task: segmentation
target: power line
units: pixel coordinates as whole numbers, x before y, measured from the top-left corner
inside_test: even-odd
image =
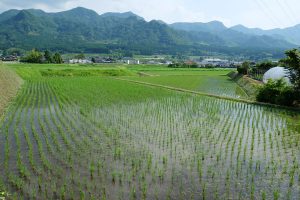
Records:
[[[276,0],[276,1],[278,4],[282,9],[285,14],[290,20],[292,23],[292,24],[297,23],[296,21],[290,13],[286,7],[287,4],[281,4],[283,3],[279,1],[281,0]]]
[[[276,20],[275,21],[271,14],[266,11],[266,8],[265,10],[263,4],[260,4],[262,3],[258,0],[254,0],[255,2],[261,10],[266,16],[267,17],[268,17],[271,22],[272,22],[274,26],[277,26],[278,25],[278,21],[277,23]]]
[[[281,20],[281,19],[277,17],[276,13],[273,12],[273,11],[269,6],[264,0],[262,0],[260,1],[265,8],[266,8],[273,18],[277,21],[280,26],[284,26],[284,22],[282,21]]]
[[[290,5],[288,2],[289,1],[284,1],[284,2],[287,7],[291,12],[291,15],[295,18],[296,22],[296,24],[300,23],[298,21],[299,17],[298,16],[294,10]]]

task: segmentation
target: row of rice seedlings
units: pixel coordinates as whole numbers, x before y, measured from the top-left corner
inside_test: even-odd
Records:
[[[223,196],[222,176],[221,172],[225,170],[226,196],[230,197],[230,192],[241,189],[232,178],[238,168],[240,169],[238,180],[244,181],[248,179],[247,188],[251,198],[256,197],[259,189],[255,176],[252,175],[250,166],[257,166],[262,165],[257,162],[256,150],[259,146],[260,133],[256,127],[263,122],[257,123],[258,119],[265,115],[257,109],[253,109],[252,106],[246,107],[241,104],[221,101],[209,102],[206,98],[192,102],[194,108],[205,112],[196,112],[189,109],[190,105],[183,107],[187,101],[182,99],[162,101],[155,105],[150,101],[135,105],[128,105],[106,108],[102,109],[101,114],[94,118],[83,115],[79,121],[88,119],[95,122],[95,127],[89,127],[85,129],[83,125],[76,124],[77,119],[72,117],[66,118],[70,110],[75,113],[79,110],[70,108],[61,111],[53,109],[53,113],[64,112],[65,126],[69,125],[74,127],[70,130],[81,131],[94,130],[88,134],[94,138],[105,137],[102,143],[112,148],[104,152],[91,151],[89,162],[83,161],[77,164],[85,165],[89,177],[80,181],[84,184],[80,188],[80,196],[86,197],[88,192],[97,192],[93,185],[99,180],[104,184],[101,197],[115,197],[111,192],[116,188],[122,188],[117,196],[122,197],[140,198],[149,197],[149,190],[156,188],[155,196],[162,194],[167,197],[172,197],[171,193],[176,187],[187,198],[198,197],[209,198],[212,190],[215,196]],[[180,168],[186,171],[190,180],[188,187],[192,192],[179,187],[174,184],[176,178],[183,181],[184,175],[175,175]],[[235,118],[229,117],[221,117],[223,108],[227,108],[227,112],[234,116],[242,109],[248,114],[252,109],[254,114],[248,115],[252,120],[239,120],[245,115],[239,115]],[[244,162],[239,162],[239,167],[232,167],[232,162],[235,156],[244,149]],[[194,168],[201,168],[202,177],[205,182],[199,183],[197,178],[193,177]],[[87,139],[85,141],[76,145],[85,149],[87,144],[91,144],[91,149],[97,144]],[[279,143],[275,142],[274,149],[278,152],[271,157],[271,161],[279,156],[283,157],[283,152],[278,153]],[[63,183],[59,189],[61,196],[71,189]],[[216,139],[221,135],[224,128],[226,136],[223,141]],[[270,125],[267,125],[266,141],[269,141]],[[221,149],[222,143],[227,148],[229,157]],[[100,164],[96,156],[106,157]],[[270,151],[269,145],[265,145],[265,153]],[[206,123],[203,123],[205,113],[208,113]],[[99,129],[107,131],[103,136]],[[129,187],[130,194],[124,191]],[[248,136],[244,136],[242,132],[247,132]],[[111,168],[107,175],[105,170]],[[100,179],[95,175],[102,174]],[[144,111],[148,106],[151,110]],[[85,135],[81,135],[75,138],[81,138]],[[214,152],[220,152],[216,157]],[[190,132],[201,128],[200,131]],[[82,177],[78,174],[73,175],[77,177]],[[252,137],[252,130],[256,135]],[[228,123],[227,129],[224,123]],[[238,148],[232,148],[235,144]],[[116,163],[120,167],[115,168]],[[159,183],[162,187],[156,187]],[[245,165],[247,169],[241,168]],[[267,162],[263,161],[262,166]],[[173,184],[169,185],[172,179]],[[65,101],[60,106],[64,106]],[[70,153],[74,155],[76,151]],[[278,168],[273,171],[278,171]]]
[[[21,103],[22,105],[24,101],[25,103],[26,91],[24,90],[22,90],[22,92],[14,104],[13,108],[9,113],[9,115],[5,121],[5,125],[4,125],[3,129],[5,140],[5,144],[2,144],[5,146],[4,151],[4,167],[6,171],[7,171],[9,167],[10,153],[10,146],[9,135],[10,129],[15,119],[20,111]]]
[[[251,141],[250,145],[251,144],[249,147],[251,151],[251,149],[254,150],[254,141],[256,141],[255,137],[251,135],[250,139],[251,138],[250,142]],[[252,154],[250,150],[250,154],[249,157],[250,155],[250,160],[253,159],[253,152]],[[245,152],[249,151],[248,150],[248,148],[245,148]],[[235,139],[237,137],[235,134]],[[241,146],[240,144],[240,149],[241,149]],[[253,192],[253,188],[252,186],[252,190]],[[249,168],[252,169],[252,167]],[[239,143],[242,144],[241,142]],[[239,140],[241,141],[241,139]],[[234,145],[234,142],[233,143]]]
[[[63,163],[66,168],[65,170],[70,170],[71,178],[72,185],[81,184],[74,176],[73,169],[74,171],[74,165],[73,158],[72,158],[74,154],[76,155],[76,153],[72,152],[72,150],[69,150],[64,153],[62,151],[59,156],[58,154],[57,157],[59,157],[63,155],[67,159],[63,160]],[[53,96],[53,95],[47,84],[46,89],[47,87],[47,92],[49,95],[49,109],[48,107],[51,116],[51,113],[53,116],[53,112],[55,113],[56,117],[52,117],[52,120],[56,120],[57,115],[59,115],[58,109],[54,107],[56,107],[57,106],[55,101],[54,98],[57,98]],[[69,134],[70,129],[69,128],[65,128],[66,124],[61,124],[61,122],[59,121],[55,121],[52,123],[60,126],[56,126],[56,127],[59,133],[60,132],[64,130],[66,130],[69,132],[64,132],[65,136],[62,137],[64,142],[66,142],[67,138],[69,140],[66,134]],[[71,186],[61,185],[60,196],[66,198],[67,192],[74,198],[74,194],[75,195],[69,187]],[[64,179],[69,179],[69,177],[65,177]],[[52,135],[54,135],[53,131],[52,130]],[[53,104],[50,104],[50,102],[53,102]],[[52,108],[54,109],[52,112]],[[50,106],[52,105],[53,107]],[[50,124],[49,127],[51,126]]]
[[[17,166],[17,174],[14,173],[14,169],[12,167],[7,168],[7,179],[8,183],[13,187],[15,191],[22,194],[25,192],[24,185],[25,185],[24,181],[30,180],[31,175],[28,169],[25,165],[22,160],[23,158],[21,154],[21,144],[19,136],[19,133],[21,129],[21,122],[22,112],[24,112],[23,107],[27,105],[27,103],[30,99],[30,95],[28,95],[30,91],[30,88],[26,90],[25,91],[26,96],[24,96],[21,102],[17,102],[19,103],[18,113],[16,113],[16,117],[15,120],[11,126],[11,128],[12,132],[13,130],[14,140],[16,144],[16,149],[13,150],[17,153],[16,157],[17,161],[14,157],[10,158],[11,157],[7,156],[7,167],[8,167],[8,162],[10,161],[12,166],[13,165]],[[11,134],[9,132],[10,129],[7,129],[7,134]],[[14,161],[16,161],[17,162],[15,164]]]
[[[72,120],[75,120],[73,119],[71,119],[68,115],[64,115],[64,111],[63,110],[59,111],[62,112],[62,116],[63,115],[67,118],[65,119],[69,121],[67,122],[71,122],[70,125],[71,123],[72,129],[73,129],[77,131],[80,131],[78,127],[77,128],[75,124],[74,126],[75,122],[73,121],[72,123]],[[90,168],[91,172],[91,176],[93,176],[93,174],[94,168],[92,164]],[[62,107],[62,105],[63,104],[59,103],[60,107]],[[60,101],[58,97],[57,100],[58,101]],[[90,148],[92,148],[91,146]]]

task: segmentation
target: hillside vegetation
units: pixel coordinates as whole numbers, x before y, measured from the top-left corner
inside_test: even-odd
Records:
[[[6,68],[5,66],[1,65],[0,66],[0,118],[3,113],[5,109],[14,96],[16,95],[18,90],[21,86],[23,82],[21,78],[14,72],[13,71]]]
[[[107,13],[99,16],[95,11],[82,8],[76,8],[71,10],[57,13],[47,13],[41,10],[10,10],[0,14],[0,49],[17,48],[28,50],[35,48],[59,51],[70,52],[110,53],[112,52],[142,54],[146,55],[153,54],[173,54],[209,55],[216,54],[237,55],[261,57],[271,56],[272,57],[281,57],[283,50],[293,47],[294,45],[286,41],[268,36],[257,36],[249,35],[221,26],[226,30],[221,30],[209,24],[205,24],[203,28],[198,31],[187,29],[181,29],[176,26],[166,24],[160,21],[153,20],[149,22],[138,16],[132,13]]]

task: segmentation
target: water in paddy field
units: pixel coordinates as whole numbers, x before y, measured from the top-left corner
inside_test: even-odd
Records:
[[[129,77],[126,79],[142,82],[161,85],[190,90],[198,92],[227,97],[242,99],[249,99],[249,97],[243,89],[226,75],[221,75],[225,72],[218,73],[211,75],[167,75],[151,77]]]
[[[177,199],[264,199],[298,199],[300,195],[300,167],[300,143],[299,114],[277,109],[200,96],[186,95],[175,93],[171,96],[136,102],[119,103],[112,105],[92,108],[88,110],[81,109],[79,105],[59,94],[47,82],[31,83],[24,91],[1,125],[0,142],[0,180],[8,191],[17,198],[34,199],[93,199]]]

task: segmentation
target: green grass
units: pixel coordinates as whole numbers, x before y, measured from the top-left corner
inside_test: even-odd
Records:
[[[48,79],[49,83],[56,88],[59,93],[64,94],[69,98],[73,99],[74,102],[77,103],[86,108],[98,106],[103,107],[113,104],[123,104],[129,102],[131,103],[135,101],[138,102],[148,99],[155,98],[162,98],[173,93],[167,90],[161,89],[155,89],[135,84],[109,78],[87,77],[74,77],[72,78],[54,78]]]
[[[125,69],[66,69],[60,70],[54,69],[56,70],[50,69],[46,69],[48,70],[40,70],[40,72],[42,76],[53,77],[66,77],[81,76],[85,77],[90,76],[131,76],[135,74]]]
[[[9,104],[12,100],[17,94],[18,90],[21,86],[23,82],[21,79],[16,73],[0,63],[0,120],[3,114],[3,113]]]

